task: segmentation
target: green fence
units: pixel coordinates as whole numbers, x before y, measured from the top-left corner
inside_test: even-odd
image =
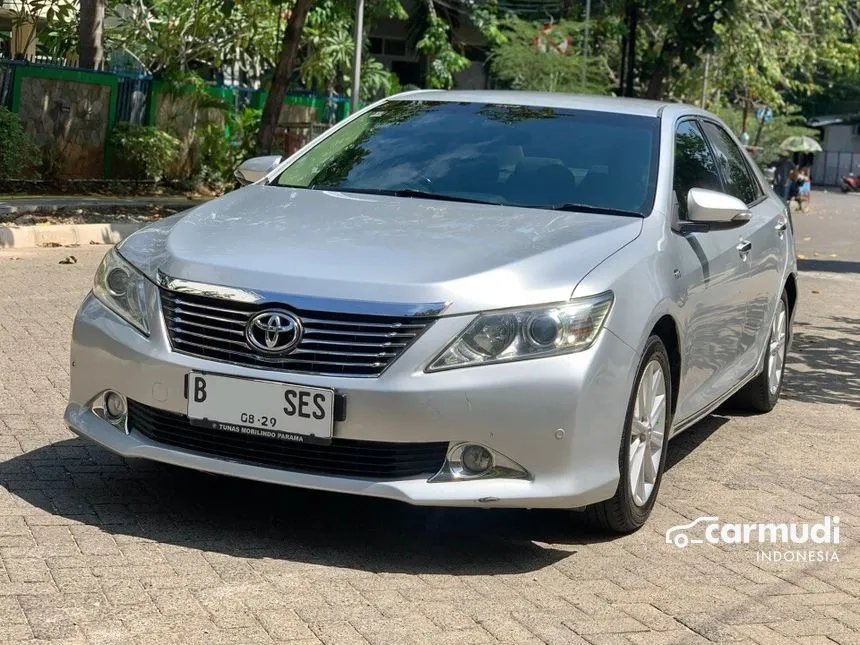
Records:
[[[64,177],[91,179],[111,176],[111,135],[117,122],[128,122],[158,125],[159,96],[170,93],[168,83],[138,74],[132,75],[4,60],[0,60],[0,104],[19,114],[26,130],[57,164],[57,175]],[[350,107],[347,97],[319,95],[308,92],[288,92],[283,105],[314,108],[312,122],[323,123],[337,122],[349,116]],[[222,100],[229,110],[262,109],[267,97],[267,91],[226,86],[210,85],[205,89],[207,93]]]
[[[107,175],[111,161],[110,136],[115,126],[119,78],[111,73],[60,67],[33,65],[15,65],[12,70],[8,102],[11,111],[18,113],[25,128],[39,146],[55,156],[59,174],[73,177],[91,178],[95,175]]]

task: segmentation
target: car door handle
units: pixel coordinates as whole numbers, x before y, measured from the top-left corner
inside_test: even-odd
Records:
[[[745,240],[741,240],[739,244],[735,247],[741,256],[745,258],[746,255],[751,251],[752,247],[752,242]]]
[[[787,228],[787,222],[784,218],[780,218],[774,228],[779,233],[783,233]]]

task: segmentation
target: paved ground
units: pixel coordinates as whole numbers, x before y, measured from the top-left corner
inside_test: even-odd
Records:
[[[612,540],[585,531],[575,515],[554,512],[437,510],[225,480],[141,462],[128,463],[72,436],[60,421],[68,383],[67,348],[71,320],[105,247],[74,249],[79,264],[58,265],[69,249],[0,251],[0,640],[119,643],[350,643],[679,644],[710,642],[860,644],[860,280],[858,238],[848,239],[846,231],[860,220],[860,199],[816,194],[815,214],[795,217],[804,256],[829,260],[803,276],[796,344],[789,366],[786,395],[772,414],[753,418],[722,410],[674,441],[658,507],[645,529],[632,536]],[[840,516],[839,562],[762,561],[757,546],[698,544],[682,550],[664,542],[665,529],[709,514],[727,522],[818,521],[825,515]]]

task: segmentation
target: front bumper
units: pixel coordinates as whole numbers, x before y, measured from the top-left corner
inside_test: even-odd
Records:
[[[204,471],[279,484],[396,499],[420,505],[561,508],[579,507],[611,497],[617,487],[619,446],[636,364],[634,351],[605,329],[590,350],[556,357],[460,369],[428,374],[423,371],[426,362],[471,321],[472,315],[439,319],[379,378],[356,378],[277,373],[205,360],[171,351],[160,310],[153,315],[151,338],[144,338],[91,295],[83,303],[74,323],[71,356],[71,395],[64,419],[73,431],[121,455],[150,459]],[[520,464],[530,473],[527,479],[496,478],[429,483],[428,476],[392,481],[302,473],[220,459],[158,443],[131,429],[127,435],[95,414],[89,406],[95,397],[109,388],[120,392],[134,401],[176,414],[186,414],[185,377],[190,370],[332,388],[347,398],[346,419],[335,424],[334,437],[381,442],[473,442],[482,444]]]

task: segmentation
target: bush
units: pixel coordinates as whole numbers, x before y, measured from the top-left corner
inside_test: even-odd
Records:
[[[25,131],[17,114],[11,112],[4,108],[0,107],[0,179],[19,178],[27,174],[29,170],[33,168],[39,157],[39,150],[31,138]]]
[[[234,184],[234,171],[238,165],[248,158],[254,156],[255,145],[261,114],[259,110],[247,108],[238,113],[227,112],[226,128],[216,123],[209,123],[198,126],[197,146],[199,154],[198,158],[199,168],[197,173],[201,180],[209,184],[221,188]]]
[[[119,124],[112,135],[112,143],[115,148],[117,156],[118,175],[126,178],[160,180],[165,174],[171,164],[177,159],[181,146],[180,141],[175,137],[152,126],[144,126],[128,124]]]

